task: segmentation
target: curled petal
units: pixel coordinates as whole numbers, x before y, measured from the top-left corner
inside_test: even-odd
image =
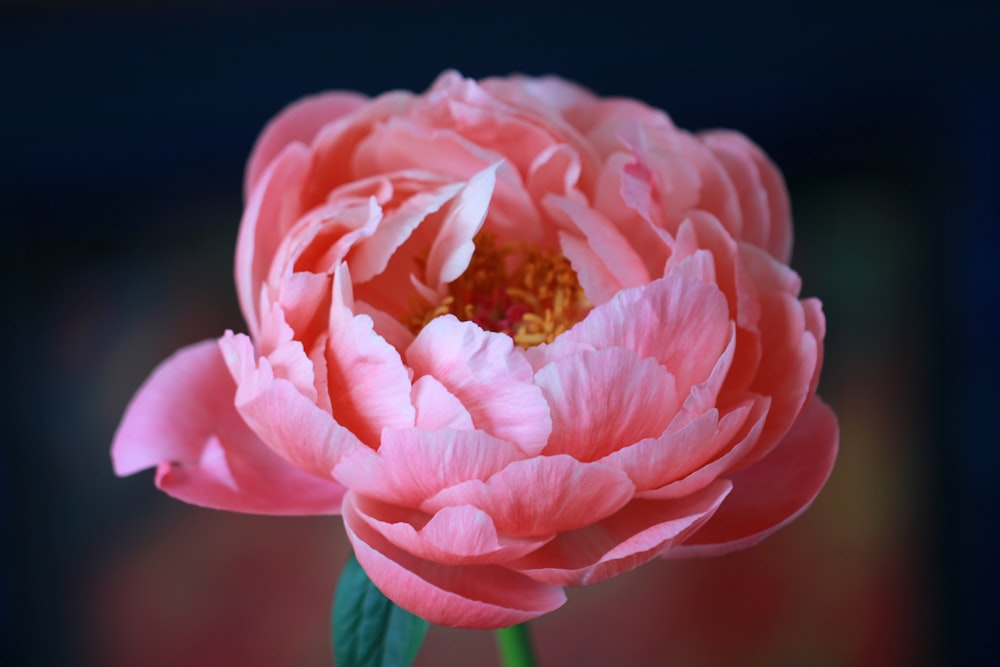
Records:
[[[549,408],[539,388],[534,384],[532,368],[521,349],[515,348],[510,336],[484,331],[473,323],[460,321],[450,315],[436,318],[421,330],[406,352],[406,359],[415,376],[432,375],[453,395],[459,399],[471,415],[475,427],[501,439],[514,443],[529,455],[537,454],[545,445],[551,430]]]
[[[258,335],[258,321],[257,316],[262,287],[275,255],[287,232],[296,222],[302,210],[301,191],[308,170],[310,157],[305,145],[294,143],[288,145],[268,166],[249,195],[240,225],[235,258],[235,277],[240,306],[252,335]]]
[[[553,342],[547,349],[548,358],[554,360],[583,343],[597,349],[620,347],[632,350],[641,358],[654,358],[675,376],[679,393],[685,394],[692,385],[706,379],[733,335],[726,299],[716,285],[698,281],[685,275],[671,275],[642,286],[623,290],[607,303],[597,307],[583,320]]]
[[[415,382],[412,389],[411,396],[416,413],[415,426],[423,430],[451,429],[470,430],[474,428],[471,416],[458,399],[448,392],[446,388],[432,376],[426,375]]]
[[[283,458],[302,470],[330,479],[330,472],[345,454],[364,446],[353,434],[335,421],[329,413],[321,409],[299,392],[291,382],[275,377],[267,358],[261,358],[255,364],[253,346],[245,335],[228,332],[219,342],[223,357],[237,386],[235,401],[236,409],[256,435]]]
[[[781,262],[787,263],[791,257],[792,233],[790,209],[787,190],[780,172],[763,151],[740,133],[729,131],[715,131],[702,134],[701,139],[726,169],[736,188],[744,220],[741,238],[764,249]]]
[[[408,372],[397,350],[375,332],[372,319],[365,315],[352,315],[346,306],[335,303],[331,309],[331,325],[326,350],[326,361],[332,413],[339,423],[348,428],[369,446],[377,448],[382,428],[406,428],[414,425],[415,412],[409,396],[412,388]]]
[[[709,522],[683,544],[664,554],[669,557],[684,557],[698,555],[716,555],[751,546],[790,522],[807,509],[827,480],[832,470],[838,447],[839,431],[836,418],[832,410],[815,396],[805,408],[789,433],[770,454],[754,465],[728,476],[733,483],[733,492]]]
[[[386,596],[398,605],[431,622],[443,626],[476,629],[492,629],[521,623],[554,610],[565,602],[565,594],[560,587],[537,582],[523,575],[497,565],[444,565],[416,557],[393,545],[359,517],[349,494],[345,500],[344,511],[345,526],[357,559],[372,581]]]
[[[431,516],[419,511],[402,508],[355,496],[354,507],[362,519],[392,543],[417,557],[448,565],[503,563],[536,550],[552,537],[532,538],[517,538],[499,534],[491,517],[481,510],[469,505],[446,507]]]
[[[664,432],[680,405],[673,376],[654,360],[640,358],[630,350],[618,347],[595,351],[585,351],[559,360],[546,366],[536,374],[535,379],[549,403],[553,424],[552,434],[544,453],[549,455],[563,453],[582,461],[595,460],[611,452],[646,438],[658,436]]]
[[[423,510],[433,512],[447,506],[472,505],[482,509],[493,519],[498,531],[510,536],[544,536],[560,531],[573,530],[608,516],[626,504],[634,494],[634,486],[625,473],[614,467],[593,463],[582,463],[566,455],[529,458],[512,463],[485,481],[474,479],[445,489],[423,504]]]
[[[289,105],[269,122],[257,140],[249,158],[245,176],[244,193],[247,198],[257,184],[268,165],[286,146],[293,143],[310,144],[323,126],[364,106],[368,101],[365,96],[353,92],[333,91],[306,97]]]
[[[536,551],[508,565],[538,581],[561,585],[590,585],[632,569],[658,556],[665,550],[694,533],[710,518],[730,492],[732,485],[727,479],[718,481],[690,496],[674,500],[660,501],[635,500],[613,515],[601,521],[574,531],[563,533]]]
[[[264,514],[338,514],[345,489],[338,483],[303,472],[274,453],[247,426],[234,407],[236,388],[215,340],[210,340],[181,349],[157,368],[133,398],[116,433],[112,447],[112,458],[116,474],[124,476],[150,466],[157,466],[156,485],[170,495],[193,504],[219,509]]]
[[[486,479],[516,460],[523,458],[523,454],[514,446],[480,431],[402,429],[385,431],[378,453],[366,448],[357,450],[343,460],[334,471],[335,477],[357,493],[401,506],[416,507],[445,488],[470,480]]]

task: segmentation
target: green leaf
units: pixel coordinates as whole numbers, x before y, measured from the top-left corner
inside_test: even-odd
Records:
[[[375,587],[352,553],[341,575],[334,599],[332,631],[334,653],[338,667],[409,667],[413,662],[422,644],[429,626],[428,622],[397,606]]]

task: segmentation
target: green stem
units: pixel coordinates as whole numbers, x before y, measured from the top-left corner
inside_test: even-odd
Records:
[[[534,653],[527,623],[521,624],[496,630],[495,635],[498,649],[503,667],[536,667],[537,663]]]

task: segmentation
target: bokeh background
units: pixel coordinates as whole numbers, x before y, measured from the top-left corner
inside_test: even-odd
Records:
[[[655,563],[606,583],[572,592],[567,606],[533,624],[544,666],[982,665],[997,654],[998,579],[993,542],[998,512],[998,330],[997,256],[1000,249],[1000,12],[988,3],[954,3],[946,10],[923,4],[799,3],[649,7],[625,2],[557,9],[534,3],[503,11],[401,3],[319,8],[288,2],[273,11],[248,1],[236,12],[220,4],[42,3],[0,5],[0,208],[3,296],[0,488],[0,663],[7,665],[314,667],[331,664],[327,621],[334,583],[347,554],[339,519],[246,517],[185,506],[155,491],[150,473],[117,480],[107,450],[125,403],[153,366],[179,346],[243,327],[232,283],[232,252],[241,210],[242,167],[256,134],[274,112],[303,94],[336,87],[376,94],[394,87],[422,91],[443,68],[470,75],[559,73],[605,95],[633,96],[665,109],[684,128],[738,127],[765,148],[784,170],[791,193],[797,234],[793,266],[804,276],[804,293],[822,298],[830,325],[821,394],[838,410],[842,429],[841,455],[828,486],[805,516],[755,549],[716,559]],[[421,665],[496,665],[490,633],[432,628]]]

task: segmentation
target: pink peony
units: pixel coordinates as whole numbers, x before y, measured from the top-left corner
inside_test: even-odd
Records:
[[[394,91],[373,99],[338,91],[305,98],[268,124],[249,161],[234,273],[249,335],[232,333],[182,349],[157,368],[130,403],[112,446],[115,471],[122,476],[156,464],[156,485],[176,498],[207,507],[270,514],[340,514],[358,559],[374,583],[395,603],[437,624],[474,628],[504,627],[548,613],[565,602],[564,587],[596,583],[658,557],[717,554],[752,545],[804,511],[830,474],[839,440],[835,414],[816,396],[825,324],[818,300],[799,300],[800,279],[787,265],[792,247],[789,208],[782,176],[758,147],[730,130],[693,134],[677,129],[663,112],[628,99],[602,99],[562,79],[515,77],[470,81],[448,71],[423,96]]]

